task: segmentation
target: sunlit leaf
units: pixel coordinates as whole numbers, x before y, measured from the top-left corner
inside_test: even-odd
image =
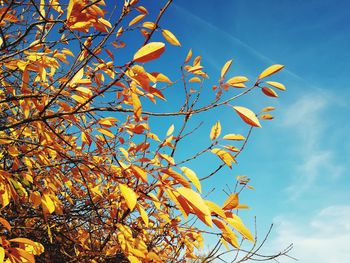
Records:
[[[158,58],[164,52],[165,48],[165,44],[161,42],[152,42],[147,44],[138,50],[134,56],[133,60],[137,62],[147,62]]]
[[[241,140],[245,140],[245,137],[243,135],[239,134],[228,134],[224,136],[223,135],[223,139],[228,140],[236,140],[240,141]]]
[[[224,79],[226,74],[230,67],[233,61],[234,60],[231,60],[227,61],[224,65],[221,70],[221,79]]]
[[[132,212],[137,202],[137,194],[130,188],[127,185],[123,184],[120,183],[119,186],[120,191],[125,200],[126,203],[128,207]]]
[[[185,174],[194,185],[199,192],[201,192],[201,185],[199,180],[195,172],[189,168],[187,167],[181,167],[182,172]]]
[[[162,32],[163,37],[171,44],[175,46],[181,46],[180,42],[178,40],[174,34],[170,31],[166,29],[163,29]]]
[[[239,202],[238,194],[236,193],[234,193],[230,195],[225,201],[222,208],[224,210],[230,210],[236,208],[238,206]]]
[[[271,81],[267,81],[266,83],[278,89],[285,91],[286,89],[284,85],[278,82]]]
[[[186,200],[191,206],[194,210],[195,214],[206,224],[211,227],[212,226],[212,222],[211,213],[208,207],[205,203],[204,201],[199,194],[191,189],[183,187],[180,187],[176,189],[179,194],[186,199]]]
[[[243,121],[252,126],[257,127],[261,127],[260,123],[254,112],[253,113],[250,109],[240,106],[234,106],[233,108],[241,118]]]
[[[215,148],[211,150],[211,152],[217,155],[225,164],[231,168],[232,168],[232,163],[236,163],[236,162],[233,156],[228,152],[222,149],[216,148]]]
[[[260,80],[269,76],[283,69],[284,67],[284,65],[276,64],[274,65],[273,65],[264,70],[258,77],[258,80]]]
[[[219,121],[218,120],[215,124],[215,125],[212,126],[210,133],[210,139],[213,140],[217,139],[220,136],[221,132],[221,125]]]

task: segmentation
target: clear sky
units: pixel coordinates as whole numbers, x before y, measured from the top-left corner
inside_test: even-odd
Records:
[[[246,220],[251,220],[256,214],[260,233],[265,232],[271,222],[275,224],[273,234],[266,247],[266,251],[282,248],[294,242],[293,256],[299,258],[299,262],[316,263],[336,262],[341,263],[350,262],[350,254],[348,250],[350,242],[350,180],[349,176],[350,156],[349,88],[350,66],[350,2],[331,0],[236,0],[196,1],[176,0],[167,12],[161,24],[172,31],[182,43],[182,49],[170,47],[170,51],[179,52],[181,60],[192,46],[196,55],[202,55],[206,70],[214,81],[218,78],[220,69],[228,59],[235,59],[232,69],[235,75],[243,74],[253,79],[267,66],[277,63],[286,65],[286,70],[275,79],[285,84],[288,90],[280,95],[278,101],[258,95],[242,102],[257,110],[269,104],[277,107],[274,122],[264,122],[263,129],[255,131],[246,150],[238,159],[239,163],[232,171],[224,171],[208,182],[207,189],[213,185],[218,189],[237,175],[246,174],[252,178],[252,185],[257,189],[244,195],[244,202],[250,205],[251,209],[247,214]],[[203,118],[209,127],[220,119],[226,131],[235,132],[236,126],[245,126],[234,117],[234,112],[223,110]],[[207,172],[207,163],[198,162],[191,167],[199,174]],[[203,138],[195,137],[193,144],[183,144],[181,150],[185,152],[193,150],[193,146]],[[221,201],[226,197],[218,195],[210,197]],[[208,134],[204,132],[203,140],[208,140]],[[280,262],[292,262],[285,258]],[[171,67],[163,73],[169,73]]]

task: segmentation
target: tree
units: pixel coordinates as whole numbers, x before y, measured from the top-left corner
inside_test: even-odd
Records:
[[[244,95],[259,90],[271,97],[277,97],[276,89],[285,90],[283,83],[264,80],[282,69],[283,65],[274,65],[264,70],[250,86],[246,86],[248,78],[244,76],[227,77],[232,61],[227,61],[222,68],[217,85],[213,86],[213,100],[205,105],[200,103],[202,90],[208,77],[199,56],[193,57],[191,49],[179,69],[180,79],[172,82],[165,72],[152,72],[152,60],[159,60],[167,45],[180,46],[180,42],[170,30],[161,27],[160,21],[172,1],[166,2],[152,22],[148,9],[136,0],[109,2],[107,7],[103,0],[36,0],[1,0],[0,5],[0,162],[0,262],[131,262],[182,262],[187,259],[194,259],[203,244],[203,233],[208,232],[199,221],[211,228],[214,234],[219,237],[219,242],[210,256],[214,258],[221,244],[238,252],[244,239],[256,246],[256,239],[235,212],[246,207],[239,202],[239,194],[248,187],[248,177],[238,177],[236,187],[222,206],[207,199],[200,183],[226,167],[231,168],[244,148],[254,127],[261,127],[260,120],[271,120],[273,107],[264,107],[258,115],[248,108],[230,104]],[[221,124],[218,120],[209,132],[210,144],[194,155],[178,161],[175,156],[179,149],[178,144],[198,130],[188,128],[193,116],[227,106],[233,109],[248,127],[247,135],[233,134],[221,135]],[[148,110],[149,104],[166,99],[168,91],[175,86],[183,91],[184,100],[176,111],[167,112]],[[205,176],[199,177],[189,166],[191,161],[208,154],[216,155],[221,163]],[[157,135],[151,125],[152,119],[182,117],[182,123],[176,130],[171,125],[165,137]],[[245,260],[258,253],[245,253]],[[162,42],[152,40],[156,36],[165,38]],[[232,141],[240,146],[234,147]]]

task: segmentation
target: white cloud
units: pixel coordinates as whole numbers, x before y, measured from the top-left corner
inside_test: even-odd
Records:
[[[303,96],[287,108],[284,113],[284,126],[296,133],[292,135],[296,147],[292,157],[300,163],[293,172],[294,180],[288,189],[290,199],[295,199],[299,197],[314,185],[321,176],[332,174],[333,178],[338,176],[343,172],[344,168],[335,162],[335,154],[333,149],[325,148],[322,142],[327,140],[327,130],[329,124],[324,117],[327,108],[329,108],[334,99],[331,95],[320,90],[315,90]]]
[[[295,219],[295,217],[287,217],[285,216],[276,218],[275,223],[277,235],[273,242],[273,247],[278,248],[282,248],[290,243],[294,243],[294,248],[290,254],[298,259],[302,263],[346,263],[350,262],[349,243],[350,245],[350,206],[331,206],[323,209],[317,213],[307,222],[303,224]],[[287,258],[283,258],[282,262],[288,263],[293,261]]]

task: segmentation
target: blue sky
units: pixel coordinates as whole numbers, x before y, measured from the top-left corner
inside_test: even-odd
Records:
[[[263,129],[255,131],[246,150],[238,159],[239,163],[232,171],[225,170],[205,185],[209,189],[214,186],[219,190],[226,183],[232,183],[235,175],[245,174],[252,178],[252,185],[257,189],[246,194],[241,198],[252,207],[245,218],[249,222],[256,214],[260,233],[265,232],[271,222],[275,224],[273,234],[266,247],[266,251],[275,251],[294,242],[293,256],[299,258],[299,262],[317,263],[334,262],[342,263],[350,262],[348,247],[350,240],[350,180],[349,175],[350,141],[348,137],[350,130],[349,114],[350,110],[348,101],[350,94],[348,81],[350,69],[350,19],[348,12],[350,5],[348,1],[314,0],[274,0],[196,1],[176,0],[167,12],[161,24],[172,31],[182,43],[182,48],[169,47],[167,53],[175,52],[177,56],[173,57],[168,69],[162,70],[166,74],[172,75],[172,64],[185,56],[189,48],[193,48],[195,55],[203,55],[203,63],[211,78],[208,83],[208,87],[218,79],[220,69],[228,59],[233,58],[232,75],[245,75],[253,79],[267,66],[277,63],[286,65],[286,70],[274,79],[285,84],[288,90],[277,100],[270,99],[258,94],[236,103],[259,109],[267,105],[273,105],[277,108],[274,122],[265,122]],[[240,132],[244,124],[237,119],[231,110],[223,109],[211,114],[199,116],[205,121],[204,127],[209,127],[221,119],[225,132]],[[209,138],[205,129],[189,143],[180,145],[182,152],[192,152],[196,146]],[[198,161],[191,166],[199,175],[208,172],[208,162]],[[218,190],[212,198],[221,201],[225,198]],[[164,131],[171,124],[172,120],[164,124]],[[284,257],[280,262],[293,262]]]

